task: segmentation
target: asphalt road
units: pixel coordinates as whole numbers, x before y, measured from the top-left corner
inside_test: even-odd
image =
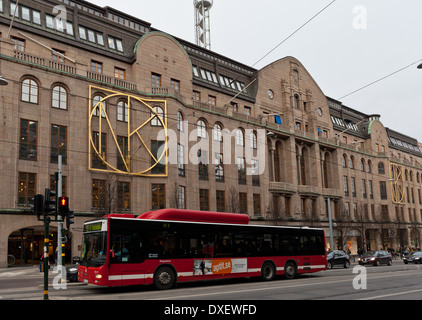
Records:
[[[348,269],[339,268],[308,275],[300,276],[293,280],[285,280],[282,276],[271,282],[264,282],[259,279],[243,279],[216,281],[201,283],[180,284],[175,289],[167,291],[159,291],[150,286],[139,286],[127,288],[100,288],[90,285],[68,283],[65,290],[56,290],[53,286],[55,274],[50,271],[49,284],[49,300],[96,300],[100,301],[113,300],[160,301],[160,305],[172,305],[172,301],[191,301],[238,301],[249,304],[253,301],[308,300],[422,300],[422,265],[405,265],[400,261],[394,261],[393,266],[382,266],[376,267],[370,266],[363,268],[354,264]],[[29,268],[16,268],[0,270],[0,300],[43,300],[43,274],[35,267]]]

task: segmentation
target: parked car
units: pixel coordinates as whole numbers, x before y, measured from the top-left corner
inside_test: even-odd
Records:
[[[338,250],[330,252],[327,256],[327,265],[328,269],[331,269],[336,266],[341,266],[345,268],[349,268],[350,266],[350,258],[345,252]]]
[[[392,264],[392,258],[391,254],[386,251],[382,250],[378,250],[380,251],[369,251],[363,254],[361,258],[359,258],[358,262],[360,265],[371,264],[375,266],[380,266],[378,265],[385,264],[391,266]]]
[[[422,264],[422,251],[415,251],[408,254],[403,258],[403,261],[405,264],[412,263],[418,264],[416,263]]]
[[[68,281],[71,282],[77,282],[78,280],[78,270],[80,259],[80,257],[73,257],[72,260],[72,264],[68,266],[66,266],[66,276]]]

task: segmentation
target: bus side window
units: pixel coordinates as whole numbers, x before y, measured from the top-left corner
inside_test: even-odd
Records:
[[[216,236],[215,247],[215,257],[228,257],[233,256],[233,251],[232,236],[230,235],[224,235],[220,234]]]

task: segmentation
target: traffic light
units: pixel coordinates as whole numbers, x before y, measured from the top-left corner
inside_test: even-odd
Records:
[[[44,211],[47,216],[50,212],[54,212],[54,213],[57,217],[57,203],[56,192],[49,189],[45,189],[45,202]]]
[[[58,211],[59,215],[63,218],[69,213],[69,198],[63,196],[59,198],[58,205]]]
[[[38,194],[34,196],[34,206],[33,210],[34,212],[37,216],[38,220],[40,220],[42,214],[43,216],[44,212],[44,196],[40,194]]]
[[[66,216],[66,224],[67,230],[70,230],[70,225],[75,223],[74,222],[73,220],[74,218],[74,211],[68,211],[68,214]]]

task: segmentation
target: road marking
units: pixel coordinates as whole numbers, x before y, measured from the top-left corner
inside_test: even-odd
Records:
[[[372,297],[357,299],[360,300],[371,300],[383,298],[395,296],[409,294],[413,293],[420,292],[422,291],[422,289],[418,289],[420,290],[415,290],[403,292],[390,294],[382,295]]]
[[[321,282],[296,284],[292,285],[272,287],[268,287],[252,289],[250,288],[242,290],[237,290],[229,291],[221,292],[223,291],[198,294],[179,296],[173,298],[175,299],[185,299],[203,296],[211,296],[229,294],[235,294],[247,292],[252,292],[250,291],[256,292],[272,290],[286,289],[303,287],[310,286],[324,285],[338,283],[347,282],[351,283],[352,279],[348,278],[349,279],[341,280],[327,281]],[[390,275],[392,274],[385,275],[381,275],[377,276],[373,275],[367,280],[374,279],[380,279],[385,278],[398,277],[413,276],[415,273],[405,273],[407,274]],[[173,296],[163,297],[152,299],[149,300],[172,300]],[[416,274],[420,275],[420,272],[417,272]],[[344,275],[349,277],[353,275],[351,275]],[[302,280],[306,281],[309,279],[304,279]]]

